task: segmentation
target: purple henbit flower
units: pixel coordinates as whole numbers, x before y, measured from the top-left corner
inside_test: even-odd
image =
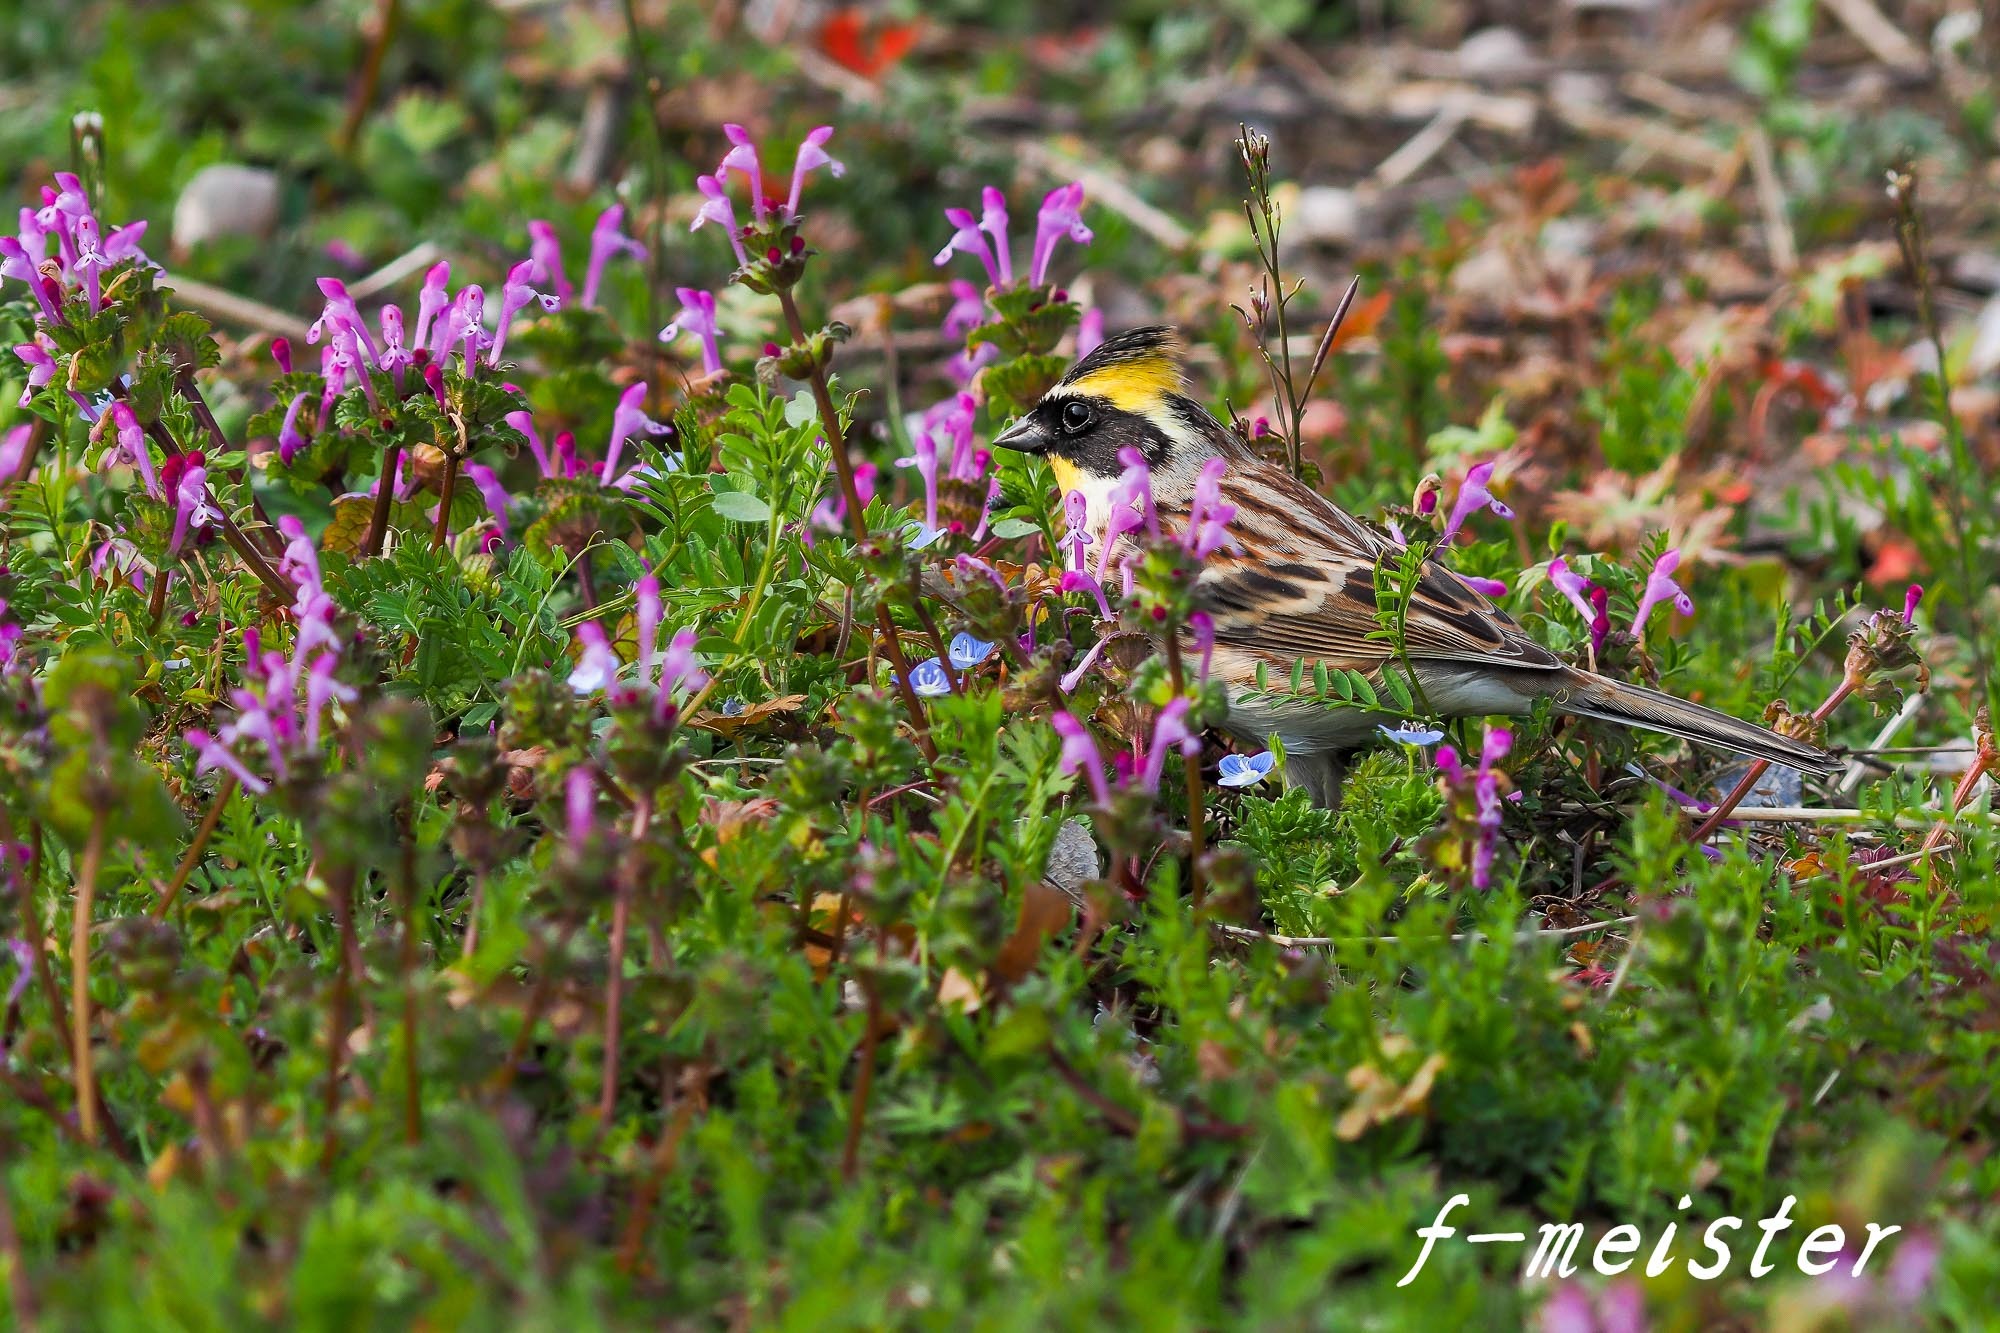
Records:
[[[170,499],[162,489],[158,475],[155,470],[146,436],[130,406],[122,400],[113,402],[109,410],[109,419],[116,433],[116,443],[138,472],[149,496],[158,499]]]
[[[175,509],[174,523],[166,553],[171,558],[178,555],[192,529],[208,526],[220,520],[220,511],[209,501],[206,483],[205,455],[200,451],[191,451],[168,459],[163,472],[163,482],[170,493]]]
[[[982,505],[980,518],[971,537],[975,543],[984,541],[990,524],[994,505],[1000,498],[1002,491],[1001,479],[997,469],[991,477]],[[989,450],[981,449],[976,453],[975,460],[980,470],[984,470],[991,457]]]
[[[516,264],[509,272],[502,288],[502,297],[497,326],[489,354],[488,366],[497,367],[500,363],[512,321],[517,313],[531,303],[539,303],[547,311],[555,311],[561,304],[560,297],[536,290],[532,284],[536,267],[535,260],[529,259]]]
[[[294,371],[293,352],[289,339],[281,336],[273,338],[269,346],[270,354],[281,375],[290,375]]]
[[[483,330],[484,290],[479,284],[469,284],[462,288],[434,332],[431,353],[434,362],[444,362],[452,345],[462,343],[463,373],[470,377],[474,373],[480,350],[491,342]]]
[[[580,846],[591,840],[597,833],[595,810],[596,795],[593,775],[588,765],[580,765],[570,770],[565,779],[565,830],[567,838],[573,845]]]
[[[40,231],[32,232],[36,244],[30,246],[23,241],[30,233],[24,231],[21,238],[0,236],[0,278],[12,278],[24,282],[34,293],[45,318],[51,322],[60,322],[59,310],[42,280],[39,266],[43,259],[45,242]]]
[[[987,185],[981,192],[982,207],[979,222],[980,229],[992,238],[998,273],[997,286],[1010,287],[1014,280],[1010,251],[1009,218],[1005,196],[999,189]]]
[[[351,375],[360,383],[371,411],[379,418],[385,415],[373,384],[371,373],[363,360],[360,346],[356,340],[354,327],[344,324],[335,328],[328,340],[328,352],[340,361],[346,373]]]
[[[925,529],[938,528],[938,470],[937,443],[933,434],[927,430],[917,434],[912,443],[913,455],[896,461],[897,467],[914,467],[924,484],[925,500]]]
[[[379,325],[383,346],[378,358],[378,367],[390,375],[397,390],[401,391],[405,370],[414,363],[415,357],[406,344],[403,312],[398,305],[386,304],[379,313]]]
[[[467,462],[464,469],[467,476],[473,483],[494,520],[499,534],[503,540],[509,535],[508,508],[512,497],[492,469],[475,462]]]
[[[602,625],[595,621],[587,621],[577,627],[577,635],[581,648],[576,664],[566,680],[576,694],[589,694],[607,689],[617,679],[620,663],[610,645]]]
[[[719,180],[726,180],[728,173],[733,170],[743,175],[749,183],[754,223],[761,227],[770,212],[769,202],[764,195],[761,171],[761,164],[756,146],[743,126],[732,123],[725,123],[722,130],[732,146],[722,159],[715,174]]]
[[[1081,219],[1084,191],[1081,181],[1050,191],[1039,209],[1029,277],[1029,285],[1039,287],[1047,280],[1047,269],[1057,243],[1066,236],[1077,244],[1089,244],[1095,237]]]
[[[986,309],[983,295],[977,287],[967,279],[950,279],[949,286],[953,299],[942,322],[941,331],[949,338],[961,339],[969,332],[986,321]]]
[[[448,287],[450,263],[442,260],[427,270],[419,297],[417,319],[409,341],[413,347],[427,347],[431,345],[428,340],[434,323],[451,305]]]
[[[710,291],[677,287],[676,294],[680,302],[680,308],[674,320],[659,331],[658,341],[669,344],[685,334],[694,334],[702,345],[704,373],[713,374],[723,369],[718,344],[719,331],[716,318],[716,296]]]
[[[966,253],[979,258],[986,271],[990,286],[1001,286],[1000,272],[991,246],[976,217],[970,210],[959,208],[946,208],[944,217],[955,227],[952,237],[934,258],[934,264],[940,267],[948,263],[953,253]]]
[[[287,409],[278,437],[278,445],[281,462],[288,467],[292,464],[300,451],[308,447],[310,442],[297,428],[297,420],[303,406],[310,398],[310,390],[302,390],[294,396]]]
[[[52,353],[53,345],[47,342],[46,335],[36,332],[34,342],[18,344],[13,349],[16,355],[29,369],[26,385],[17,405],[24,408],[30,405],[36,390],[52,381],[57,367]]]
[[[1186,721],[1190,706],[1186,697],[1177,697],[1160,709],[1140,777],[1141,784],[1149,791],[1157,791],[1170,749],[1177,749],[1185,756],[1197,755],[1201,747],[1199,734],[1188,728]]]
[[[319,278],[316,285],[327,301],[321,316],[308,330],[307,343],[316,343],[321,337],[323,330],[345,328],[351,331],[370,362],[379,364],[378,353],[356,304],[341,281],[331,278]]]
[[[420,376],[426,387],[431,393],[440,410],[449,413],[450,405],[446,390],[442,367],[435,361],[429,361],[424,365]]]
[[[1051,725],[1062,739],[1060,771],[1067,776],[1081,771],[1087,774],[1095,800],[1100,805],[1109,805],[1110,795],[1104,774],[1101,756],[1085,725],[1070,713],[1058,710],[1050,716]]]
[[[1608,614],[1608,590],[1600,586],[1592,586],[1589,596],[1593,614],[1590,623],[1592,661],[1601,655],[1608,636],[1610,625]]]
[[[1503,597],[1508,591],[1508,586],[1503,580],[1469,575],[1460,575],[1461,580],[1470,588],[1484,596],[1491,598]]]
[[[25,423],[0,435],[0,488],[4,488],[21,479],[25,473],[29,447],[33,439],[34,423]]]
[[[269,784],[254,774],[215,736],[203,729],[195,728],[184,732],[184,740],[196,753],[196,774],[218,769],[232,774],[244,790],[258,795],[269,790]]]
[[[505,423],[521,433],[527,440],[531,451],[537,462],[541,475],[546,478],[556,477],[557,473],[535,427],[532,414],[523,408],[509,413],[503,418]]]
[[[642,261],[647,257],[647,247],[622,233],[623,205],[613,204],[601,213],[592,231],[590,253],[581,299],[582,305],[587,308],[594,307],[604,269],[612,258],[622,253]]]
[[[1105,319],[1103,311],[1099,308],[1094,307],[1083,312],[1079,321],[1076,337],[1076,356],[1080,358],[1087,355],[1105,340]]]
[[[1059,583],[1060,591],[1066,594],[1075,591],[1088,591],[1097,603],[1101,618],[1108,620],[1113,618],[1103,587],[1100,582],[1084,569],[1079,568],[1065,571]]]
[[[573,293],[572,285],[565,276],[562,264],[560,241],[551,223],[537,219],[528,221],[527,229],[530,239],[530,258],[533,264],[533,280],[537,285],[550,288],[561,303],[567,303]]]
[[[1144,528],[1156,538],[1160,533],[1151,490],[1150,470],[1141,453],[1135,448],[1128,446],[1120,450],[1117,458],[1127,466],[1109,495],[1109,511],[1095,574],[1100,584],[1106,579],[1110,560],[1120,536]]]
[[[1513,736],[1507,728],[1494,726],[1488,729],[1484,738],[1477,770],[1469,774],[1452,746],[1440,746],[1434,761],[1450,787],[1462,786],[1470,777],[1474,807],[1474,822],[1477,832],[1471,864],[1473,886],[1482,890],[1489,888],[1502,819],[1501,776],[1493,766],[1509,753]]]
[[[602,484],[613,485],[618,475],[617,468],[625,442],[635,433],[642,432],[657,437],[668,433],[672,427],[652,419],[645,411],[644,400],[649,389],[643,380],[625,389],[615,413],[602,471]]]
[[[1064,674],[1059,681],[1060,692],[1066,694],[1074,691],[1110,641],[1109,634],[1100,637],[1077,663],[1070,672]],[[1065,576],[1066,584],[1070,576]]]
[[[812,171],[825,166],[836,180],[845,174],[845,165],[825,152],[825,145],[834,131],[831,125],[816,127],[807,135],[798,148],[784,215],[787,221],[796,217],[806,176]]]
[[[1635,638],[1643,639],[1645,625],[1655,607],[1662,602],[1671,600],[1679,614],[1690,617],[1696,610],[1692,598],[1672,577],[1679,565],[1681,557],[1679,548],[1668,548],[1656,561],[1648,576],[1644,592],[1635,614],[1632,631]]]
[[[102,271],[110,262],[100,247],[96,219],[87,214],[76,220],[75,233],[76,254],[72,266],[75,271],[84,275],[86,283],[85,290],[90,311],[97,314],[101,306],[101,289]]]
[[[1548,563],[1549,580],[1577,611],[1587,626],[1595,619],[1595,612],[1589,600],[1590,592],[1594,586],[1588,579],[1570,570],[1564,557],[1555,557]]]
[[[696,660],[694,653],[697,637],[693,628],[683,628],[674,634],[661,660],[657,685],[656,718],[665,721],[677,714],[679,706],[676,694],[691,695],[707,686],[711,678]]]
[[[657,652],[658,632],[665,616],[659,580],[649,568],[635,584],[636,609],[635,613],[639,677],[643,683],[651,684]]]
[[[697,177],[696,186],[705,198],[690,228],[692,232],[711,222],[722,225],[740,265],[748,264],[749,258],[740,238],[739,230],[732,203],[722,182],[717,176],[705,175]]]
[[[1187,529],[1182,535],[1181,544],[1189,556],[1196,560],[1205,560],[1216,551],[1236,544],[1226,528],[1237,512],[1237,507],[1224,501],[1221,496],[1221,482],[1227,470],[1226,460],[1217,456],[1203,465],[1193,490]]]
[[[1495,465],[1494,460],[1477,465],[1469,471],[1450,512],[1446,525],[1439,538],[1440,545],[1450,543],[1466,520],[1481,509],[1489,508],[1502,519],[1513,519],[1513,511],[1494,497],[1488,488]]]
[[[1069,568],[1080,572],[1086,567],[1085,548],[1095,540],[1088,526],[1088,500],[1080,490],[1071,490],[1065,494],[1064,502],[1067,531],[1060,544],[1070,549]]]
[[[1905,625],[1913,625],[1915,611],[1921,602],[1925,591],[1921,585],[1912,583],[1906,590],[1903,614],[1902,618]]]
[[[1189,622],[1198,656],[1195,680],[1197,687],[1205,686],[1209,679],[1216,640],[1216,632],[1213,617],[1206,611],[1196,610],[1189,615]]]

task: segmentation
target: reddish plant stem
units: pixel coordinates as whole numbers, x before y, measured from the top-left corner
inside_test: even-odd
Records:
[[[1983,747],[1975,756],[1974,761],[1956,785],[1951,800],[1951,816],[1940,820],[1929,832],[1920,850],[1926,854],[1935,852],[1950,835],[1952,819],[1969,803],[1982,777],[1989,771],[2000,771],[2000,755]]]
[[[149,631],[157,633],[164,617],[166,596],[170,575],[169,569],[155,569],[153,584],[149,594],[148,606]]]
[[[375,31],[367,49],[359,76],[352,90],[338,137],[338,152],[343,158],[351,156],[367,114],[376,97],[387,52],[395,34],[400,14],[400,0],[379,0],[375,16]]]
[[[869,537],[837,407],[834,403],[823,365],[813,360],[808,381],[830,450],[853,538],[860,545]],[[909,678],[909,666],[901,648],[887,604],[877,604],[877,619],[884,654],[889,658],[897,685],[916,732],[917,744],[927,760],[936,759],[936,749],[930,733],[926,711]],[[806,330],[791,291],[782,289],[777,293],[792,340],[802,348],[806,342]]]
[[[224,808],[237,789],[238,781],[234,774],[225,773],[221,784],[190,845],[177,867],[172,879],[162,892],[151,913],[155,919],[163,918],[175,898],[188,881],[199,862],[218,824]]]
[[[860,980],[866,999],[864,1032],[858,1056],[859,1066],[851,1100],[849,1117],[841,1161],[842,1180],[851,1184],[857,1175],[859,1150],[874,1078],[877,1050],[880,1041],[882,1015],[879,995],[872,978],[863,972]]]
[[[544,955],[542,971],[530,993],[528,1003],[523,1013],[521,1026],[502,1066],[494,1075],[493,1088],[494,1093],[506,1092],[517,1075],[554,984],[554,959],[566,949],[581,923],[581,917],[575,917],[565,923],[554,947]]]
[[[352,953],[355,943],[352,915],[353,876],[351,870],[342,868],[329,874],[329,886],[337,923],[338,941],[335,973],[328,1001],[328,1061],[323,1100],[323,1131],[320,1168],[323,1175],[330,1175],[339,1149],[338,1117],[341,1103],[342,1067],[348,1041],[351,1001],[351,971],[356,963]]]
[[[72,1057],[81,1137],[87,1145],[96,1145],[99,1134],[99,1099],[95,1076],[91,1036],[90,961],[90,935],[96,884],[101,868],[109,809],[98,807],[85,843],[74,892],[71,952],[72,974]]]
[[[615,887],[606,991],[603,1068],[598,1110],[600,1131],[609,1125],[615,1111],[620,1059],[623,977],[633,893],[639,870],[637,862],[650,819],[650,795],[641,793],[636,806],[627,865],[621,868]]]
[[[704,1075],[694,1090],[683,1088],[671,1121],[661,1134],[656,1144],[651,1168],[642,1179],[634,1195],[621,1240],[617,1262],[620,1271],[629,1274],[636,1270],[646,1231],[663,1181],[672,1170],[678,1158],[678,1149],[698,1109],[707,1083]]]
[[[1203,904],[1207,893],[1202,874],[1202,860],[1204,853],[1204,795],[1199,754],[1189,754],[1184,757],[1187,792],[1191,860],[1189,880],[1193,904],[1198,910]],[[1184,677],[1181,651],[1177,633],[1167,635],[1167,655],[1172,686],[1177,697],[1182,697]]]
[[[212,412],[190,371],[182,370],[176,377],[176,388],[208,435],[219,457],[233,448]],[[276,529],[263,508],[247,473],[247,465],[240,465],[229,472],[231,479],[249,495],[253,512],[263,532],[271,534],[267,551],[276,555]]]
[[[459,466],[459,459],[457,453],[447,453],[441,486],[441,495],[437,521],[433,533],[432,546],[433,550],[443,549],[448,541],[449,531],[450,508]]]
[[[401,453],[400,446],[393,441],[385,446],[383,463],[369,525],[363,545],[363,554],[370,558],[379,556],[386,536],[390,508],[393,498],[395,468]]]
[[[1771,760],[1755,760],[1735,786],[1690,836],[1698,844],[1711,836],[1755,786],[1757,782],[1771,766]],[[1839,704],[1852,694],[1857,687],[1857,682],[1846,677],[1833,692],[1810,716],[1814,722],[1823,722]]]
[[[960,678],[950,661],[949,649],[934,618],[923,600],[920,587],[912,587],[911,592],[911,603],[920,622],[936,651],[936,657],[946,681],[949,692],[955,695],[962,692]]]
[[[405,1141],[414,1146],[422,1141],[422,1114],[417,985],[418,947],[417,875],[415,838],[406,810],[399,822],[402,837],[401,894],[404,920],[399,953],[399,970],[402,974],[403,1000],[404,1127]]]

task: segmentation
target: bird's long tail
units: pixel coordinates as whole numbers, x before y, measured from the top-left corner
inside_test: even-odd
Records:
[[[1554,701],[1559,711],[1677,736],[1701,744],[1786,765],[1811,773],[1824,774],[1837,770],[1842,762],[1819,748],[1718,711],[1647,688],[1619,682],[1579,670],[1570,670]]]

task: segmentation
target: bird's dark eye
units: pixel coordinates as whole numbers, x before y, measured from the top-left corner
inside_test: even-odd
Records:
[[[1080,433],[1090,425],[1094,415],[1090,405],[1080,401],[1072,401],[1064,405],[1061,416],[1061,425],[1066,432],[1073,434]]]

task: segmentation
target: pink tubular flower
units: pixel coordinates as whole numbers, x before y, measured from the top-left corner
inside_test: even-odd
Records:
[[[1592,586],[1589,596],[1592,613],[1590,621],[1591,651],[1593,660],[1602,653],[1610,628],[1608,613],[1608,591],[1600,586]]]
[[[740,265],[750,262],[741,240],[733,206],[722,181],[715,175],[697,176],[696,186],[704,197],[704,201],[689,230],[698,230],[707,223],[716,223],[723,227]]]
[[[282,464],[291,466],[299,452],[308,446],[310,442],[297,428],[297,420],[303,406],[311,396],[309,390],[302,390],[294,396],[287,409],[278,437],[279,454]]]
[[[1595,613],[1589,601],[1590,590],[1594,585],[1584,577],[1570,570],[1564,557],[1556,557],[1548,563],[1549,580],[1575,609],[1587,626],[1595,619]]]
[[[657,635],[664,617],[659,580],[650,569],[635,584],[636,609],[635,613],[639,677],[642,682],[651,683],[657,652]]]
[[[1103,311],[1099,308],[1094,307],[1083,312],[1080,318],[1076,338],[1076,356],[1080,358],[1087,355],[1104,341],[1105,321]]]
[[[552,224],[544,220],[536,219],[528,222],[527,229],[530,239],[530,258],[534,266],[532,271],[534,284],[551,289],[560,303],[566,303],[573,294],[573,288],[563,272],[560,242]]]
[[[1461,581],[1478,593],[1489,598],[1503,597],[1508,591],[1508,585],[1499,579],[1468,575],[1460,575]]]
[[[155,470],[146,436],[129,405],[122,400],[114,402],[109,409],[110,419],[116,433],[117,444],[138,472],[149,495],[156,499],[169,499],[162,490],[158,476]]]
[[[659,331],[658,341],[669,344],[684,334],[693,334],[701,341],[704,373],[712,374],[722,369],[718,343],[718,328],[716,318],[716,298],[712,292],[688,288],[676,288],[676,294],[680,302],[680,308],[674,320]]]
[[[1190,705],[1186,697],[1176,697],[1160,710],[1140,775],[1140,782],[1146,790],[1157,791],[1170,750],[1177,749],[1185,756],[1197,755],[1201,747],[1199,735],[1187,727],[1186,720]]]
[[[997,268],[997,286],[1011,286],[1014,279],[1010,252],[1009,219],[1005,197],[998,188],[987,186],[982,189],[982,209],[978,227],[992,239]]]
[[[572,844],[580,845],[589,841],[596,834],[595,811],[595,783],[591,770],[584,764],[570,770],[565,779],[565,804],[566,836]]]
[[[100,246],[97,220],[87,212],[76,220],[73,235],[75,255],[72,265],[74,271],[85,276],[85,289],[90,311],[95,314],[100,309],[102,272],[111,262]]]
[[[319,278],[316,284],[326,300],[321,316],[308,330],[307,340],[309,344],[318,342],[323,332],[344,327],[352,331],[369,362],[379,364],[379,356],[356,304],[341,281],[331,278]]]
[[[1106,579],[1118,537],[1144,527],[1157,538],[1159,529],[1151,491],[1150,469],[1137,449],[1128,446],[1120,451],[1118,457],[1126,465],[1119,481],[1110,492],[1108,517],[1099,552],[1095,575],[1100,584]]]
[[[184,740],[196,753],[196,774],[217,769],[231,773],[245,791],[259,795],[269,790],[269,784],[249,770],[225,744],[206,730],[195,728],[184,732]]]
[[[1470,469],[1459,492],[1439,540],[1441,545],[1450,543],[1465,521],[1473,514],[1484,508],[1489,508],[1502,519],[1513,519],[1513,511],[1494,497],[1488,487],[1496,462],[1488,461]]]
[[[710,678],[693,656],[697,636],[692,628],[682,628],[673,636],[661,661],[654,711],[655,719],[663,723],[675,720],[686,697],[706,686]]]
[[[1105,779],[1101,757],[1095,744],[1082,722],[1065,710],[1051,714],[1051,725],[1062,739],[1060,771],[1068,776],[1082,770],[1087,776],[1095,799],[1099,805],[1109,804],[1109,790]]]
[[[25,423],[0,435],[0,490],[22,479],[27,461],[28,448],[33,436],[33,423]]]
[[[541,475],[546,478],[556,477],[557,473],[551,459],[538,434],[531,413],[524,409],[505,414],[504,421],[524,436],[537,463]]]
[[[603,627],[596,621],[586,621],[578,627],[577,634],[581,647],[575,666],[566,681],[576,694],[589,694],[607,689],[618,677],[620,663],[608,640]]]
[[[1656,605],[1670,599],[1681,616],[1691,616],[1695,609],[1692,597],[1672,578],[1681,560],[1679,548],[1669,548],[1656,560],[1647,580],[1644,592],[1634,616],[1632,631],[1635,638],[1643,638],[1644,627]]]
[[[648,254],[646,246],[622,233],[623,205],[613,204],[602,212],[592,230],[590,253],[581,299],[585,308],[594,307],[604,269],[614,256],[624,254],[642,262]]]
[[[52,381],[57,367],[52,353],[53,345],[48,342],[46,335],[37,332],[33,342],[14,345],[13,349],[16,355],[29,369],[26,385],[17,405],[21,407],[29,406],[37,389]]]
[[[952,237],[934,258],[934,264],[940,267],[948,263],[953,253],[965,253],[978,257],[986,271],[991,286],[1001,286],[1000,272],[991,246],[976,217],[970,210],[959,208],[946,208],[944,217],[955,227]]]
[[[961,338],[986,321],[986,312],[983,294],[973,283],[964,279],[952,279],[948,285],[954,299],[941,324],[941,331],[949,338]]]
[[[606,485],[614,484],[623,447],[632,434],[642,432],[654,436],[666,435],[672,427],[652,419],[645,411],[644,401],[648,391],[648,385],[642,380],[625,389],[615,412],[602,470],[602,482]]]
[[[1089,244],[1094,238],[1091,229],[1083,223],[1081,215],[1084,193],[1081,181],[1049,191],[1038,212],[1037,229],[1032,252],[1028,283],[1038,287],[1046,281],[1047,269],[1057,243],[1066,236],[1077,244]]]
[[[1194,560],[1203,560],[1224,547],[1235,545],[1226,527],[1236,514],[1236,506],[1221,500],[1220,483],[1227,470],[1226,460],[1217,456],[1205,463],[1197,479],[1191,499],[1188,525],[1180,540],[1183,547]]]
[[[1468,774],[1454,747],[1441,745],[1435,756],[1435,763],[1448,788],[1457,788],[1471,782],[1476,834],[1471,863],[1473,886],[1482,890],[1489,888],[1502,820],[1502,798],[1499,788],[1500,776],[1493,767],[1511,749],[1512,735],[1506,728],[1494,726],[1486,731],[1477,770]]]
[[[562,304],[558,296],[537,291],[532,284],[537,262],[531,258],[514,265],[510,270],[503,285],[498,321],[488,359],[489,366],[497,367],[500,363],[511,324],[516,314],[530,303],[540,303],[545,310],[554,311]]]
[[[1084,548],[1096,540],[1088,528],[1088,501],[1080,490],[1071,490],[1065,494],[1064,505],[1067,530],[1059,545],[1069,548],[1070,556],[1068,565],[1071,570],[1082,571],[1086,565]]]
[[[169,559],[179,554],[192,528],[205,527],[219,520],[221,515],[209,500],[206,483],[205,456],[198,450],[168,459],[167,477],[175,509],[174,523],[166,553]]]
[[[410,342],[413,347],[429,347],[428,336],[437,317],[450,308],[451,303],[448,291],[450,263],[442,260],[427,270],[419,296],[417,320],[411,332]]]
[[[784,216],[788,220],[796,217],[806,176],[812,171],[825,166],[836,180],[844,174],[844,164],[830,156],[824,149],[833,132],[833,126],[826,125],[814,128],[798,147]]]
[[[925,497],[925,528],[934,529],[938,526],[938,453],[936,440],[931,431],[925,430],[918,433],[913,440],[913,456],[896,460],[897,467],[914,467],[923,482]]]
[[[1059,690],[1065,694],[1074,692],[1087,672],[1095,663],[1110,640],[1110,634],[1099,638],[1070,671],[1064,674],[1059,680]],[[1069,581],[1072,576],[1066,575],[1064,580],[1065,590],[1068,590]]]
[[[384,414],[368,368],[363,360],[360,346],[356,339],[354,326],[342,324],[336,326],[328,340],[328,354],[342,365],[344,375],[351,375],[360,383],[371,411],[379,418]]]
[[[725,180],[730,170],[742,174],[749,183],[754,222],[761,227],[770,212],[769,202],[764,193],[759,155],[756,146],[743,126],[732,123],[725,123],[722,130],[732,146],[722,159],[715,174],[718,180]]]
[[[1190,614],[1189,622],[1198,655],[1196,679],[1198,685],[1206,685],[1210,675],[1216,639],[1216,632],[1213,618],[1208,612],[1197,610]]]
[[[492,469],[476,462],[466,462],[465,467],[466,475],[474,484],[494,520],[500,536],[505,539],[509,534],[508,508],[512,498]]]
[[[433,335],[432,354],[434,362],[443,363],[452,345],[462,343],[463,374],[472,376],[481,350],[492,342],[483,327],[484,305],[484,290],[479,284],[469,284],[462,288]]]
[[[1107,620],[1113,619],[1104,590],[1100,582],[1084,569],[1078,568],[1065,571],[1059,583],[1060,592],[1087,591],[1092,595],[1097,604],[1101,617]]]

